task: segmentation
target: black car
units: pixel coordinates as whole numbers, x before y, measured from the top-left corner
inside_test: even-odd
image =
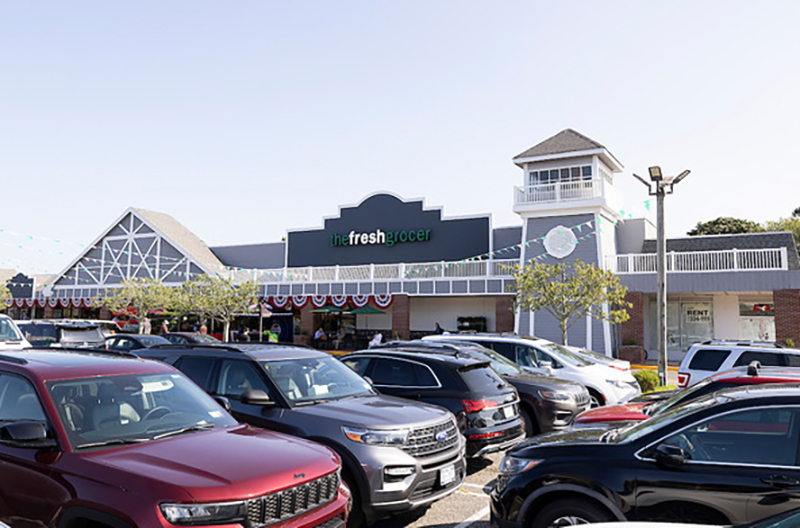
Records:
[[[106,338],[105,344],[108,350],[131,351],[161,345],[170,345],[169,341],[158,335],[140,334],[117,334]]]
[[[758,385],[720,391],[675,407],[650,419],[625,428],[608,430],[582,430],[544,435],[517,445],[507,453],[501,464],[501,473],[491,493],[492,525],[500,528],[523,527],[541,528],[610,520],[681,522],[726,525],[750,522],[800,506],[800,463],[798,439],[800,435],[800,385]]]
[[[197,332],[171,332],[160,335],[171,343],[176,344],[221,344],[222,342],[218,339],[210,335]]]
[[[467,457],[476,457],[506,449],[525,438],[524,424],[519,413],[519,399],[516,389],[492,369],[489,361],[482,361],[439,352],[433,352],[426,348],[408,345],[401,348],[372,349],[348,354],[340,358],[345,364],[372,382],[381,393],[433,404],[446,408],[456,416],[460,430],[467,439]]]
[[[327,445],[342,457],[344,479],[353,493],[354,507],[347,524],[352,528],[398,513],[424,508],[436,501],[457,491],[466,475],[465,440],[459,433],[454,415],[439,407],[379,394],[370,384],[329,354],[306,347],[282,344],[235,343],[224,345],[168,345],[134,351],[140,357],[161,360],[178,368],[214,397],[225,400],[235,418],[242,422],[310,439]]]
[[[105,338],[97,324],[84,322],[65,322],[46,320],[17,321],[17,326],[31,345],[36,348],[47,347],[90,348],[105,348]]]
[[[582,385],[576,382],[528,372],[498,353],[475,343],[461,341],[455,342],[441,342],[429,340],[407,342],[391,342],[375,348],[379,349],[398,348],[448,354],[480,361],[488,361],[493,369],[517,390],[520,400],[520,413],[525,425],[526,436],[533,436],[540,433],[563,429],[570,426],[576,416],[590,407],[590,398],[588,390]]]

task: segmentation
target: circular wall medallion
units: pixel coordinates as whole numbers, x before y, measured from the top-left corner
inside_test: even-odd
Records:
[[[577,238],[570,228],[560,225],[553,228],[545,235],[544,246],[548,254],[556,258],[561,259],[565,258],[573,252],[577,244]]]

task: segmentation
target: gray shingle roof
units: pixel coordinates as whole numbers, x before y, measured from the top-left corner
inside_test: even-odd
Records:
[[[788,265],[789,269],[800,269],[800,264],[794,239],[791,232],[769,232],[767,233],[755,233],[728,235],[695,236],[691,237],[670,239],[666,241],[667,251],[684,252],[729,250],[734,249],[744,249],[787,248]],[[656,240],[645,239],[642,253],[657,253]]]
[[[606,149],[603,145],[579,133],[572,129],[568,128],[564,130],[514,157],[513,160],[525,158],[590,150],[601,149]]]

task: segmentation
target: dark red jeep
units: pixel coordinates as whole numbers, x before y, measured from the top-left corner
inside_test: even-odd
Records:
[[[192,526],[260,527],[343,527],[349,512],[349,491],[340,482],[340,458],[326,447],[301,439],[238,424],[222,407],[177,370],[158,362],[95,353],[34,350],[0,353],[0,521],[14,527],[113,528]]]

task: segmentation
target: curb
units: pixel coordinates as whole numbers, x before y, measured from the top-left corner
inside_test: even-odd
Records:
[[[653,365],[631,365],[631,370],[658,370],[658,367]],[[669,371],[678,371],[680,367],[676,366],[668,366],[667,369]]]

